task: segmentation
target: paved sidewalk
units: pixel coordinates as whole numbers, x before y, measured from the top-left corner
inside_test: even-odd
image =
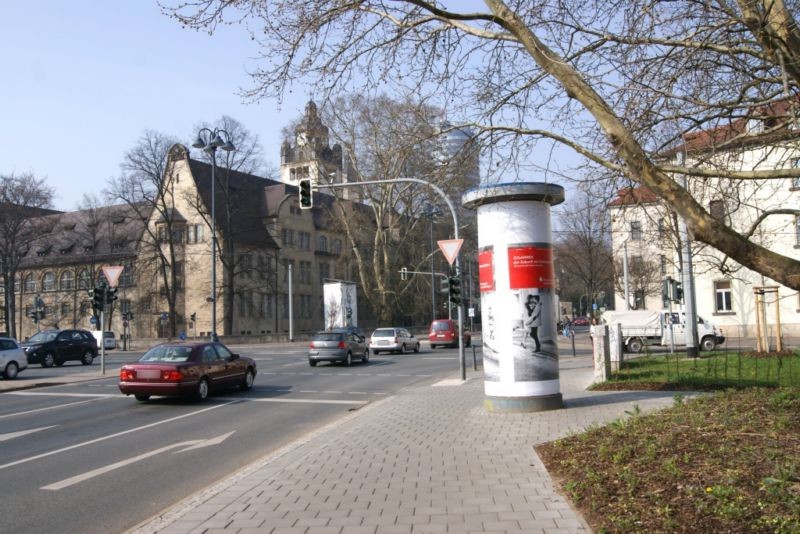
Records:
[[[583,520],[557,491],[532,446],[623,417],[637,404],[644,412],[673,404],[671,392],[586,392],[593,375],[588,349],[577,357],[561,356],[561,389],[566,405],[565,409],[529,414],[496,414],[484,410],[482,373],[470,370],[463,384],[455,374],[450,380],[406,389],[395,396],[370,405],[278,451],[130,531],[137,534],[156,533],[386,534],[391,533],[568,533],[591,532]]]

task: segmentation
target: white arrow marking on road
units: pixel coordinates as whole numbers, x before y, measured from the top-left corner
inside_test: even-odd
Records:
[[[48,429],[58,425],[52,425],[44,427],[26,430],[3,434],[0,434],[0,442],[9,440],[29,434]]]
[[[185,441],[166,446],[137,456],[86,472],[40,488],[40,489],[56,491],[90,479],[137,462],[162,453],[172,449],[187,447],[175,453],[184,452],[204,447],[216,445],[221,443],[236,431],[233,431],[214,438]]]

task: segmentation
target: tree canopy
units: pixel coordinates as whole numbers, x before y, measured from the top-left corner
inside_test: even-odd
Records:
[[[750,236],[711,216],[691,192],[692,182],[720,176],[738,180],[768,180],[798,176],[799,170],[787,164],[757,169],[717,165],[709,158],[680,158],[694,135],[705,130],[708,153],[716,153],[753,141],[753,131],[729,127],[737,121],[760,119],[773,145],[784,145],[796,138],[797,95],[800,78],[800,32],[795,21],[798,7],[796,0],[634,0],[611,3],[601,0],[485,0],[483,10],[470,3],[415,0],[314,1],[194,0],[164,8],[184,25],[213,32],[219,24],[246,23],[261,49],[260,61],[253,75],[254,85],[244,94],[251,99],[280,95],[299,81],[312,80],[318,91],[331,93],[354,88],[394,87],[431,98],[451,116],[468,117],[472,127],[481,130],[492,147],[512,156],[492,169],[499,174],[521,164],[533,152],[546,178],[562,180],[571,172],[554,153],[554,147],[566,147],[592,166],[648,187],[685,220],[694,238],[718,249],[737,262],[794,289],[800,289],[800,261],[766,249]]]

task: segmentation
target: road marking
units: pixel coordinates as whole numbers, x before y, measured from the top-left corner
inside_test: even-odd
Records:
[[[360,405],[364,405],[368,403],[365,401],[344,400],[326,399],[297,399],[275,398],[254,398],[246,400],[253,402],[263,402],[286,403],[296,403],[329,404]],[[340,393],[338,392],[324,392],[327,393]]]
[[[0,416],[0,419],[8,418],[17,416],[26,415],[33,413],[39,412],[79,405],[94,402],[99,399],[90,399],[88,400],[78,401],[70,403],[53,406],[51,406],[35,409],[7,414]]]
[[[12,462],[0,465],[0,470],[43,458],[103,441],[131,433],[154,427],[196,415],[225,406],[235,403],[240,402],[239,400],[235,400],[227,402],[178,416],[170,418],[134,428],[69,446]]]
[[[83,473],[40,488],[40,489],[56,491],[90,479],[139,461],[159,454],[174,448],[187,447],[175,453],[184,452],[204,447],[216,445],[221,443],[236,431],[232,431],[215,438],[194,440],[177,443],[124,460]]]
[[[4,434],[0,434],[0,442],[9,440],[29,434],[44,430],[54,427],[58,425],[51,425],[49,426],[36,428],[9,433]]]
[[[450,360],[457,359],[457,356],[453,355],[455,356],[447,357],[425,357],[422,359],[431,360]]]
[[[367,392],[351,391],[346,393],[349,393],[347,394],[360,395],[365,395],[369,394]]]
[[[102,394],[98,393],[94,394],[86,393],[80,393],[54,392],[56,393],[44,392],[16,391],[18,392],[8,392],[7,395],[30,396],[38,396],[61,397],[91,398],[125,398],[118,394]]]

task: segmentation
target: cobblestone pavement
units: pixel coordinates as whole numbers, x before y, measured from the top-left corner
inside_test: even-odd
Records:
[[[407,389],[392,397],[370,405],[254,463],[233,476],[193,496],[131,531],[137,534],[156,533],[388,534],[393,533],[570,533],[591,532],[583,520],[557,491],[532,446],[626,416],[636,404],[644,412],[672,405],[671,392],[586,392],[593,376],[588,347],[582,347],[577,357],[561,356],[561,389],[565,403],[564,409],[529,414],[491,413],[484,410],[482,374],[470,371],[467,382],[454,378]]]

